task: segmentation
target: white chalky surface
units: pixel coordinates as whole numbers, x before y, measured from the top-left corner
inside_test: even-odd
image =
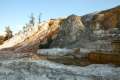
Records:
[[[0,80],[120,80],[120,69],[119,67],[115,67],[112,65],[104,65],[94,64],[84,67],[76,66],[70,65],[72,66],[68,66],[61,64],[59,64],[44,60],[26,60],[20,59],[22,60],[17,60],[1,61],[0,64]]]

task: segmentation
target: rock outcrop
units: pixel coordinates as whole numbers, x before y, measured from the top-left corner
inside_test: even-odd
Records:
[[[30,25],[27,30],[27,31],[24,32],[24,31],[17,34],[12,38],[7,41],[2,45],[1,44],[0,49],[5,50],[11,50],[17,52],[32,52],[37,51],[37,50],[39,47],[39,45],[44,44],[46,44],[48,39],[51,39],[55,37],[58,31],[60,21],[59,19],[57,20],[49,20],[48,22],[44,22],[40,24],[36,24],[36,25],[31,27]]]
[[[111,65],[95,65],[95,64],[84,67],[74,66],[68,66],[60,64],[54,63],[47,61],[39,60],[35,61],[37,60],[11,60],[7,61],[4,61],[0,62],[0,80],[120,80],[120,69],[119,67],[115,67]]]
[[[52,19],[46,22],[44,22],[40,24],[36,24],[35,26],[31,26],[27,28],[27,30],[20,32],[21,33],[14,36],[14,37],[7,41],[2,45],[1,44],[0,49],[5,50],[11,50],[17,52],[33,52],[37,51],[38,48],[57,48],[55,47],[62,48],[83,48],[99,50],[107,50],[111,51],[111,40],[115,38],[114,37],[113,35],[117,33],[112,34],[111,35],[111,31],[115,28],[119,29],[119,25],[120,20],[119,19],[120,11],[120,7],[116,7],[116,8],[111,9],[93,13],[83,16],[79,17],[81,16],[72,15],[62,19]],[[120,32],[118,29],[117,34],[118,34],[119,36]]]
[[[83,48],[91,48],[97,50],[102,50],[106,48],[107,51],[111,51],[112,50],[111,47],[112,47],[111,45],[111,41],[117,37],[113,35],[117,34],[116,33],[115,28],[119,30],[119,24],[120,20],[119,19],[120,11],[120,7],[115,7],[115,8],[99,12],[92,13],[87,15],[85,15],[81,17],[73,15],[69,16],[68,18],[64,19],[63,23],[61,24],[60,31],[58,34],[57,38],[53,41],[50,47],[54,47],[67,48],[74,48],[78,47]],[[120,32],[120,31],[116,31],[119,33],[117,33],[119,36]],[[114,29],[114,33],[110,33],[113,31]]]
[[[89,14],[84,16],[79,17],[81,16],[72,15],[67,17],[68,18],[57,19],[53,19],[46,21],[48,22],[43,22],[39,24],[31,25],[30,24],[25,26],[23,31],[22,31],[18,33],[14,36],[6,41],[1,45],[0,46],[0,80],[120,80],[120,57],[119,50],[120,46],[119,43],[120,35],[120,8],[118,5],[118,7],[111,9],[99,12]],[[0,42],[5,39],[2,37],[0,37],[1,38]],[[117,64],[118,65],[113,65],[113,64]],[[113,39],[114,41],[113,43],[112,41]],[[112,51],[112,47],[113,45],[113,49]],[[50,49],[45,49],[48,48]]]
[[[81,32],[83,32],[85,27],[82,22],[81,19],[81,17],[80,16],[72,15],[63,20],[62,24],[61,22],[60,30],[57,37],[52,43],[50,47],[55,47],[66,48],[64,47],[69,48],[78,47],[79,45],[80,44],[76,45],[73,45],[77,43],[75,42],[79,42]]]
[[[110,9],[99,12],[93,13],[86,15],[85,14],[82,18],[83,22],[85,25],[90,27],[94,30],[99,30],[100,29],[107,30],[115,28],[120,28],[120,22],[119,24],[120,20],[119,18],[120,16],[120,6],[117,6],[117,7]]]

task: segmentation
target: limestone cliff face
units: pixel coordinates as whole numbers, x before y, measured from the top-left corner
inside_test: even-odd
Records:
[[[7,41],[2,45],[0,47],[2,50],[11,50],[17,52],[31,52],[36,51],[39,47],[40,44],[45,44],[47,43],[47,39],[51,38],[51,39],[55,37],[55,36],[58,31],[58,29],[60,21],[58,18],[57,20],[53,19],[55,20],[50,20],[46,22],[40,23],[42,24],[37,24],[34,26],[28,26],[28,29],[25,31],[23,31],[17,34],[12,38]]]
[[[54,35],[56,35],[58,31],[59,25],[60,20],[52,20],[48,21],[48,23],[46,23],[41,26],[39,26],[40,28],[31,36],[30,36],[23,41],[23,42],[18,45],[17,46],[19,47],[14,50],[17,51],[24,52],[22,51],[28,52],[32,52],[30,51],[34,52],[37,51],[38,47],[39,49],[39,45],[43,44],[47,44],[48,39],[52,38],[50,39],[54,38]]]
[[[83,31],[85,27],[84,26],[81,20],[81,17],[80,16],[72,15],[70,16],[62,21],[64,22],[62,24],[61,22],[60,29],[60,30],[57,37],[53,42],[51,45],[51,47],[68,47],[72,45],[76,42],[79,41],[80,37],[79,37],[81,32]]]
[[[103,63],[120,62],[119,57],[120,56],[107,53],[109,54],[94,53],[94,51],[100,50],[107,51],[111,51],[111,40],[114,39],[114,36],[117,36],[117,38],[120,38],[120,12],[119,7],[117,7],[112,9],[106,10],[101,12],[93,13],[80,17],[81,16],[72,15],[62,19],[52,19],[47,21],[40,24],[35,24],[35,26],[30,25],[22,31],[16,34],[15,36],[8,40],[3,43],[5,44],[0,45],[0,80],[120,80],[120,67],[115,67],[114,65],[108,64],[92,64],[95,63]],[[42,49],[41,51],[41,48],[50,48],[48,49]],[[66,49],[68,48],[73,48],[71,49]],[[115,45],[113,44],[113,46],[117,46]],[[84,67],[80,66],[84,65]],[[85,66],[86,63],[87,66]],[[61,47],[59,48],[56,47]],[[67,64],[65,65],[62,64]]]
[[[112,28],[120,28],[120,6],[110,9],[99,12],[86,15],[82,17],[83,21],[87,26],[91,26],[93,28],[91,29],[98,30],[99,29],[108,30]]]
[[[73,15],[70,16],[64,20],[60,27],[60,32],[59,32],[57,37],[53,42],[51,45],[51,47],[69,48],[81,47],[86,48],[92,48],[97,49],[98,47],[98,49],[102,48],[111,49],[110,42],[114,37],[113,35],[114,33],[111,34],[111,31],[114,31],[114,27],[115,28],[119,29],[120,27],[120,22],[119,24],[120,20],[119,18],[120,12],[120,7],[117,7],[107,10],[99,12],[92,13],[81,17]],[[120,34],[120,32],[119,30],[117,34]],[[116,35],[116,30],[115,33]],[[107,47],[104,47],[105,46]]]
[[[39,48],[51,48],[55,47],[66,48],[85,48],[100,49],[102,46],[103,50],[105,48],[109,48],[110,50],[110,40],[112,36],[109,32],[110,31],[115,29],[112,28],[118,28],[119,30],[120,21],[119,16],[120,18],[120,7],[117,7],[115,8],[99,12],[92,13],[84,16],[79,17],[81,16],[72,15],[62,19],[52,19],[46,22],[44,22],[40,24],[36,24],[35,26],[31,26],[27,28],[27,30],[21,32],[16,35],[12,38],[5,42],[4,43],[4,44],[0,46],[0,49],[5,50],[11,50],[17,52],[33,52],[37,50]],[[120,34],[120,32],[118,29],[117,34]],[[116,35],[116,30],[115,33]]]

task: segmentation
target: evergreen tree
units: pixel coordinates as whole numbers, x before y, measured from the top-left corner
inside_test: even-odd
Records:
[[[10,39],[13,35],[12,36],[12,32],[9,26],[5,27],[6,36],[5,39],[6,40]]]
[[[40,13],[39,16],[39,23],[41,23],[41,17],[42,13]]]
[[[34,27],[35,23],[35,18],[33,14],[33,12],[30,17],[30,25],[31,23]]]

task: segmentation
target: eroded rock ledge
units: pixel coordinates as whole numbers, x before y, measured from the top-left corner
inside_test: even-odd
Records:
[[[111,65],[90,65],[85,67],[73,66],[66,66],[62,64],[53,63],[49,61],[37,60],[38,61],[34,60],[28,60],[22,59],[20,60],[14,60],[4,61],[0,62],[0,80],[120,80],[120,69],[119,67],[115,67]]]

